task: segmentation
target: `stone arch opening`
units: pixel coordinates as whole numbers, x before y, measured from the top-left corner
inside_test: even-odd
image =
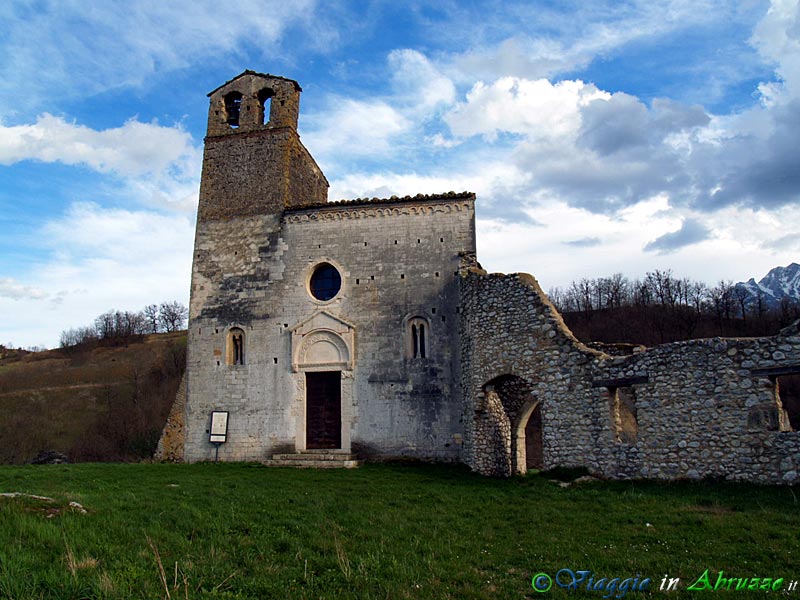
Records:
[[[241,92],[233,91],[224,96],[224,103],[226,115],[226,123],[232,128],[238,128],[240,123],[240,115],[243,96]]]
[[[542,469],[544,464],[543,457],[543,446],[541,401],[531,399],[520,414],[516,429],[517,463],[520,474],[532,469]]]
[[[504,374],[489,381],[483,387],[484,408],[478,411],[478,417],[482,422],[480,428],[485,436],[486,446],[490,456],[486,457],[492,465],[490,469],[497,474],[505,476],[524,473],[528,470],[530,452],[530,463],[536,465],[529,468],[542,468],[544,464],[541,411],[539,399],[534,396],[530,381],[516,375]]]
[[[271,119],[271,99],[275,96],[275,92],[270,88],[263,88],[258,92],[257,96],[259,111],[258,121],[260,125],[265,125],[269,123]]]
[[[424,359],[430,356],[430,321],[424,317],[418,316],[414,316],[406,319],[405,334],[405,356],[409,359]]]
[[[638,413],[635,386],[630,386],[608,387],[609,402],[614,440],[617,443],[632,445],[636,444],[638,440]]]
[[[233,366],[240,366],[245,364],[245,333],[243,329],[239,327],[231,327],[228,331],[226,345],[226,364]]]

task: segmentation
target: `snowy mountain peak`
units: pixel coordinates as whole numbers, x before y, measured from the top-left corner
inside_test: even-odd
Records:
[[[784,267],[782,266],[772,268],[757,284],[754,278],[736,284],[734,288],[747,290],[750,297],[749,304],[756,303],[760,297],[766,308],[773,308],[779,304],[782,298],[789,298],[800,302],[800,264],[792,263]]]

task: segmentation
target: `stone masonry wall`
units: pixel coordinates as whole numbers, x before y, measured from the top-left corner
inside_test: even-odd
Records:
[[[327,199],[328,183],[318,166],[302,144],[296,131],[288,127],[239,133],[232,135],[206,138],[198,215],[199,221],[280,213],[285,207],[300,203],[324,203]]]
[[[261,460],[279,452],[301,450],[305,447],[305,371],[294,369],[293,342],[300,325],[324,313],[354,328],[353,368],[342,368],[342,397],[343,443],[350,442],[353,450],[371,458],[407,457],[459,461],[463,436],[457,352],[459,254],[475,250],[473,195],[451,193],[443,196],[334,203],[285,211],[282,216],[244,217],[198,222],[190,308],[189,347],[187,359],[189,400],[186,409],[186,461],[212,460],[215,448],[208,442],[209,415],[213,409],[229,411],[228,441],[220,447],[220,460]],[[318,301],[309,292],[308,281],[316,265],[326,262],[335,266],[342,276],[341,292],[329,301]],[[422,318],[427,324],[428,354],[422,359],[407,355],[407,319]],[[226,365],[226,336],[232,326],[245,333],[245,365]]]
[[[791,431],[777,394],[774,378],[800,368],[800,334],[795,326],[772,338],[698,340],[664,345],[623,357],[613,357],[585,346],[576,340],[532,277],[526,274],[490,275],[474,267],[461,270],[461,341],[466,463],[483,474],[510,475],[514,464],[513,436],[520,423],[491,383],[501,376],[519,377],[530,386],[530,403],[541,403],[544,467],[583,466],[596,473],[613,478],[645,477],[666,479],[712,477],[772,483],[794,483],[800,468],[800,433]]]

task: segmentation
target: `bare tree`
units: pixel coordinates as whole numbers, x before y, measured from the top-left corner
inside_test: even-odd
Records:
[[[176,300],[171,302],[163,302],[159,308],[159,321],[164,331],[170,332],[179,330],[184,328],[188,315],[188,309],[181,303]]]
[[[629,283],[626,277],[621,273],[617,273],[606,279],[608,306],[612,308],[619,308],[627,302]]]
[[[155,334],[159,332],[159,307],[155,304],[151,304],[146,306],[145,306],[142,312],[146,327],[146,332]]]
[[[708,294],[709,303],[719,323],[721,323],[723,319],[730,320],[733,310],[734,303],[733,298],[733,285],[731,281],[726,282],[721,280],[715,287],[709,289]]]
[[[95,320],[95,327],[97,334],[100,339],[108,339],[115,336],[115,317],[116,319],[115,311],[111,310],[97,317]]]
[[[747,316],[747,301],[750,295],[747,289],[743,286],[735,286],[732,290],[734,296],[737,303],[738,304],[742,319],[746,322]]]

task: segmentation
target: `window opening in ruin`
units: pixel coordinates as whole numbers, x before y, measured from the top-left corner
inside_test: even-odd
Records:
[[[614,433],[614,438],[617,443],[634,444],[638,441],[638,421],[636,403],[636,396],[634,387],[629,386],[614,388],[608,388],[610,406],[612,422],[612,429]]]
[[[226,351],[226,364],[231,365],[245,365],[245,336],[244,332],[241,328],[235,327],[229,330],[228,335],[228,341]]]
[[[226,114],[226,121],[231,128],[239,128],[239,123],[242,99],[242,94],[238,92],[231,92],[224,97],[224,99]]]
[[[311,294],[318,300],[323,301],[328,301],[335,297],[339,292],[341,288],[341,276],[336,268],[328,263],[322,263],[316,267],[311,277],[309,286]]]
[[[264,88],[258,92],[259,113],[259,124],[265,125],[269,123],[271,115],[271,98],[275,96],[274,91],[268,88]]]
[[[773,397],[779,411],[779,429],[782,431],[798,431],[800,428],[800,374],[795,374],[791,375],[771,378],[773,385]]]
[[[427,320],[421,317],[414,317],[408,321],[408,328],[407,357],[415,359],[423,359],[428,357],[429,327]]]

